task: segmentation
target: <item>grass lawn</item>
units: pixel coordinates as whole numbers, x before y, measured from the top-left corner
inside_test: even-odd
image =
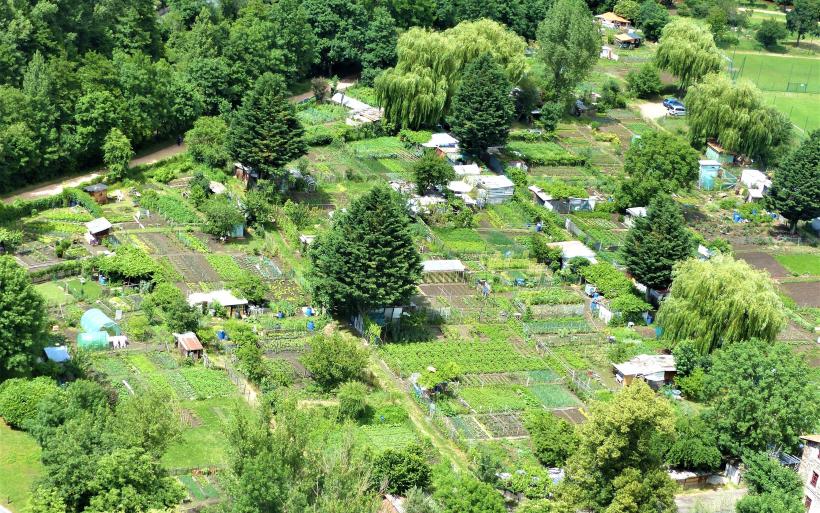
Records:
[[[773,55],[763,53],[747,54],[729,54],[733,60],[733,66],[740,78],[745,78],[757,84],[760,89],[775,91],[786,91],[788,83],[803,83],[807,85],[806,92],[811,93],[820,93],[820,60],[811,58]]]
[[[81,284],[79,280],[69,280],[67,284],[69,292],[76,297],[91,302],[96,301],[101,296],[102,288],[96,281],[86,281],[85,283]]]
[[[820,275],[820,255],[814,254],[783,254],[779,255],[774,255],[774,258],[791,272],[798,275]]]
[[[42,470],[42,466],[40,462],[40,448],[31,436],[23,432],[13,430],[0,420],[0,504],[7,505],[13,512],[23,512],[28,511],[28,503],[31,493],[31,486]],[[10,504],[6,503],[10,498]]]
[[[187,427],[179,438],[168,449],[161,462],[171,468],[200,468],[215,465],[224,465],[227,461],[228,442],[225,431],[237,408],[247,409],[246,403],[238,398],[222,398],[197,401],[181,401],[181,407],[192,411],[196,421],[196,427]]]
[[[798,93],[774,92],[764,91],[763,94],[765,101],[790,117],[792,123],[798,127],[798,134],[802,130],[802,135],[807,135],[812,131],[820,128],[820,116],[816,107],[820,102],[820,94]],[[820,60],[816,66],[820,67]]]
[[[52,305],[68,304],[76,302],[73,296],[65,292],[63,288],[56,283],[50,282],[35,285],[35,289],[45,298],[47,304]]]

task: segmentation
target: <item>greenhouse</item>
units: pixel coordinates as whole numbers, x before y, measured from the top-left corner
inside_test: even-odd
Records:
[[[86,311],[81,317],[80,324],[84,332],[88,334],[104,331],[111,335],[120,335],[121,331],[119,325],[99,309],[94,308]]]
[[[108,349],[109,345],[108,340],[108,334],[104,331],[96,331],[98,332],[79,333],[77,339],[77,348],[83,350],[103,350]]]

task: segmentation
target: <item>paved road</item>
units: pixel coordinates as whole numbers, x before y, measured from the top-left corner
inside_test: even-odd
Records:
[[[722,489],[679,495],[674,498],[677,505],[679,513],[692,513],[696,511],[700,513],[730,513],[735,511],[735,503],[739,501],[748,491],[744,488],[733,488],[731,489]]]

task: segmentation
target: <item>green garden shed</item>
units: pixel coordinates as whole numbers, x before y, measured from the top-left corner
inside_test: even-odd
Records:
[[[109,348],[108,335],[105,331],[98,331],[96,332],[80,333],[77,337],[77,347],[81,350],[105,350]]]
[[[108,317],[105,313],[98,309],[93,308],[86,311],[81,317],[80,324],[84,332],[88,334],[91,334],[99,332],[105,332],[110,335],[121,335],[121,330],[118,324],[113,320]]]

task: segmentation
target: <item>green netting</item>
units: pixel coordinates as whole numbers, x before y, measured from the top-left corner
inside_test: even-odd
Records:
[[[108,333],[101,331],[96,332],[84,333],[77,334],[77,345],[79,349],[92,350],[104,350],[108,348]]]

